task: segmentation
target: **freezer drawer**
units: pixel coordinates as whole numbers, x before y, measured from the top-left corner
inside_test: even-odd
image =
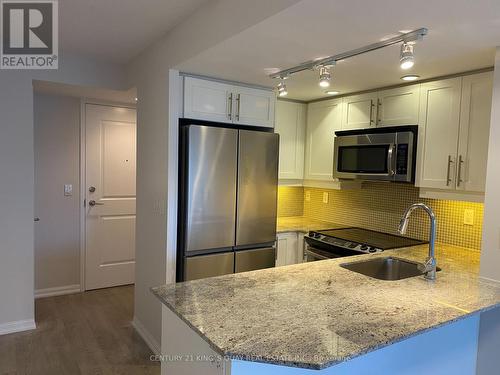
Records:
[[[223,275],[228,274],[232,274],[234,269],[234,252],[229,252],[227,253],[222,253],[198,256],[190,257],[185,258],[185,264],[184,281],[192,280]]]
[[[188,135],[187,155],[188,159],[187,174],[186,253],[195,253],[201,250],[212,249],[233,248],[235,241],[236,192],[237,160],[237,141],[238,131],[234,129],[218,128],[205,126],[191,125],[187,129]]]
[[[253,131],[239,130],[238,182],[236,232],[236,247],[257,244],[269,244],[274,242],[276,238],[277,196],[278,172],[278,158],[279,138],[278,134]]]
[[[235,254],[235,273],[274,267],[276,259],[276,251],[274,247],[270,247],[268,248],[264,248],[245,250],[237,251]]]

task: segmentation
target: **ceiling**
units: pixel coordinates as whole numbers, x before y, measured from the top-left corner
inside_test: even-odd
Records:
[[[59,38],[60,48],[66,52],[89,56],[104,61],[119,63],[126,63],[153,42],[162,36],[184,19],[207,0],[59,0]]]
[[[332,89],[339,90],[342,94],[402,83],[400,76],[410,73],[418,74],[423,79],[488,67],[494,64],[495,46],[500,45],[500,2],[496,0],[437,0],[430,2],[403,0],[379,0],[375,1],[357,0],[305,0],[221,43],[179,66],[181,71],[267,86],[273,86],[277,83],[266,76],[274,70],[287,68],[309,60],[343,52],[376,42],[400,32],[425,27],[429,29],[428,35],[415,46],[415,66],[408,71],[402,71],[399,66],[399,44],[340,62],[334,67]],[[323,90],[317,85],[317,72],[308,71],[291,76],[286,82],[290,98],[308,101],[326,96]]]

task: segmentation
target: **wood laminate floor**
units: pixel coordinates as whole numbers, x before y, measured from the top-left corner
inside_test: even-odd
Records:
[[[25,374],[43,375],[88,374],[98,375],[117,374],[123,375],[160,374],[160,363],[150,361],[151,351],[132,326],[131,322],[133,315],[133,285],[86,292],[77,294],[39,299],[35,301],[36,330],[0,336],[0,374],[18,375]]]

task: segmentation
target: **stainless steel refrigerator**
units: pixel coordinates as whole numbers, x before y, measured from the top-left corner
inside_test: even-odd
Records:
[[[279,135],[271,132],[202,125],[187,122],[180,126],[179,204],[177,268],[177,282],[271,267],[275,266]]]

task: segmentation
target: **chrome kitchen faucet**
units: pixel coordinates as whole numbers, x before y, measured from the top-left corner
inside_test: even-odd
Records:
[[[425,263],[419,265],[419,270],[420,269],[425,273],[424,277],[429,280],[436,280],[436,266],[435,249],[436,227],[436,218],[434,213],[430,207],[422,203],[417,203],[410,206],[405,212],[402,217],[398,228],[398,232],[402,235],[406,233],[408,225],[409,218],[411,214],[415,209],[420,208],[424,210],[428,214],[430,218],[429,250],[428,258],[426,259]]]

